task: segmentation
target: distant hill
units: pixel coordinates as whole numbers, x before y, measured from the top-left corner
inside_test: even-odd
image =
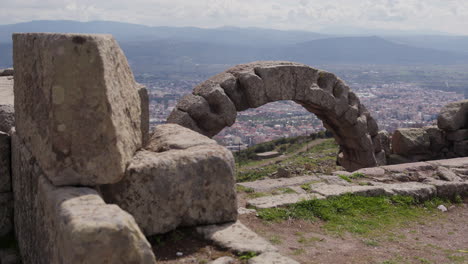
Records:
[[[210,29],[206,29],[191,27],[155,27],[126,23],[106,21],[100,21],[82,22],[63,20],[56,21],[36,21],[7,25],[0,25],[0,42],[11,42],[11,34],[15,32],[49,32],[72,33],[105,33],[112,34],[119,41],[171,40],[238,45],[284,45],[307,41],[319,38],[327,37],[327,35],[317,33],[302,31],[285,31],[269,29],[255,28],[247,28],[225,27]]]
[[[373,36],[374,37],[348,37],[321,39],[295,45],[286,53],[290,58],[297,61],[301,61],[309,63],[317,62],[318,63],[333,63],[337,64],[341,63],[354,64],[398,64],[402,65],[413,64],[451,64],[468,63],[468,54],[463,54],[455,52],[415,47],[389,41],[382,38]]]
[[[9,25],[0,25],[0,67],[11,66],[11,32],[68,32],[109,33],[115,36],[124,50],[133,68],[138,72],[180,71],[185,72],[196,72],[198,65],[230,65],[259,60],[292,60],[312,65],[323,64],[393,64],[397,65],[420,64],[468,64],[468,37],[434,36],[425,40],[423,36],[395,36],[382,38],[375,36],[353,37],[335,37],[311,32],[274,30],[270,29],[225,27],[213,29],[166,27],[151,27],[125,23],[101,21],[87,22],[65,21],[34,21]]]

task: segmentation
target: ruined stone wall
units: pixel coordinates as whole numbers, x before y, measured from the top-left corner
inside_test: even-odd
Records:
[[[177,125],[160,125],[150,138],[149,131],[149,116],[148,95],[145,87],[136,83],[126,59],[115,40],[108,35],[26,33],[14,35],[14,104],[0,105],[0,237],[13,234],[13,206],[15,223],[14,230],[23,263],[56,264],[141,263],[148,264],[156,262],[154,253],[145,236],[167,232],[179,227],[231,222],[237,220],[237,203],[235,189],[234,159],[231,152],[207,137]],[[0,71],[0,78],[5,78],[12,70]],[[4,262],[0,248],[0,263]]]
[[[428,160],[445,159],[468,156],[468,100],[454,102],[447,105],[442,109],[437,121],[437,126],[433,126],[420,128],[407,128],[397,129],[392,136],[391,148],[391,154],[388,159],[390,163],[394,164]]]

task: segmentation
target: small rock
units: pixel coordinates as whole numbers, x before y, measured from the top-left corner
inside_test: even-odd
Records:
[[[436,208],[443,212],[447,212],[448,210],[444,205],[440,205]]]
[[[222,257],[218,258],[215,260],[209,263],[210,264],[230,264],[235,263],[235,260],[233,258],[225,256],[226,257]]]
[[[176,256],[179,257],[183,256],[183,253],[182,252],[178,252],[177,251]]]
[[[239,215],[250,214],[256,213],[256,210],[254,209],[250,209],[243,207],[239,207],[238,209],[238,213]]]

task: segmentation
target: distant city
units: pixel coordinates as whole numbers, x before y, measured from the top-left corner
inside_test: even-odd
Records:
[[[395,83],[383,83],[377,84],[353,81],[348,83],[351,89],[356,92],[361,101],[367,108],[378,122],[380,128],[392,132],[397,128],[435,125],[440,110],[446,103],[464,99],[464,94],[460,91],[454,92],[423,88],[417,84],[401,82]],[[291,101],[281,101],[268,104],[258,108],[239,112],[236,123],[220,132],[215,138],[220,144],[227,146],[239,145],[243,148],[263,142],[285,137],[291,137],[309,134],[325,130],[320,120],[301,106]],[[150,95],[150,114],[152,126],[164,123],[179,99],[186,94],[190,93],[195,86],[205,79],[181,80],[160,80],[156,78],[148,78],[140,79],[137,74],[137,80],[146,85]]]

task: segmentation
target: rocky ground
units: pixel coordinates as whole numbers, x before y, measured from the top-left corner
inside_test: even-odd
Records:
[[[175,235],[156,238],[153,244],[160,263],[207,263],[223,256],[233,258],[231,262],[218,263],[277,263],[275,262],[258,262],[254,256],[267,252],[276,251],[287,258],[280,263],[346,263],[468,263],[468,199],[462,200],[468,192],[468,157],[449,160],[413,163],[364,169],[354,173],[336,172],[332,175],[305,175],[288,178],[278,178],[238,183],[239,222],[231,226],[215,227],[216,231],[207,235],[207,230],[214,228],[210,226],[204,230],[185,230]],[[316,214],[309,218],[296,212],[297,205],[311,199],[318,202],[314,206],[328,206],[327,202],[338,206],[337,215],[348,207],[362,215],[347,215],[335,221],[333,217],[326,219],[314,207],[310,210]],[[396,202],[394,206],[380,208],[376,201]],[[402,199],[411,199],[410,205],[399,207],[397,202]],[[352,202],[361,203],[369,208],[353,208]],[[337,204],[343,200],[351,199],[351,205]],[[259,235],[258,242],[252,243],[255,237],[255,233]],[[180,241],[175,240],[171,236],[180,237]],[[274,255],[277,262],[280,255]]]

